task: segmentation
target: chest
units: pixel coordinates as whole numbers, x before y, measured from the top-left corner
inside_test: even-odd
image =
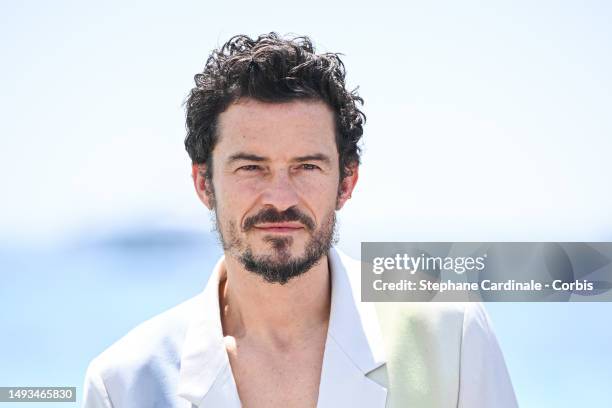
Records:
[[[317,403],[324,349],[324,340],[291,350],[273,352],[262,350],[252,345],[239,343],[227,350],[233,375],[243,407],[247,408],[270,407],[316,407]]]

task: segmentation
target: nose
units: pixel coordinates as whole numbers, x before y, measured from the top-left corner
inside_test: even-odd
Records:
[[[277,171],[272,174],[262,196],[262,204],[265,206],[272,206],[279,211],[283,211],[298,204],[299,200],[295,186],[292,181],[288,171],[282,170],[284,171]]]

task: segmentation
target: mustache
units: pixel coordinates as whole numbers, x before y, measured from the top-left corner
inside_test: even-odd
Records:
[[[312,231],[315,229],[315,223],[311,218],[294,207],[291,207],[281,213],[273,208],[267,208],[252,216],[245,219],[243,226],[243,231],[248,231],[255,227],[255,225],[262,223],[298,222],[299,222],[305,226],[307,230]]]

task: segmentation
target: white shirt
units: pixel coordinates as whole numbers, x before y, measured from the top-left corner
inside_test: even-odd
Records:
[[[328,255],[332,286],[330,318],[323,360],[317,408],[353,407],[382,408],[398,407],[515,408],[517,403],[503,357],[483,306],[479,303],[403,303],[375,304],[360,301],[360,264],[333,248]],[[202,293],[138,326],[94,359],[88,366],[84,384],[83,406],[88,408],[213,407],[240,407],[240,401],[223,339],[219,307],[218,286],[223,273],[223,257],[215,267],[207,285]]]

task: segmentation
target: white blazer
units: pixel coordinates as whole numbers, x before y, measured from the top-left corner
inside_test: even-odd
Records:
[[[451,408],[515,408],[517,403],[503,357],[483,306],[479,303],[369,303],[360,301],[360,264],[333,248],[329,254],[332,288],[330,318],[324,353],[317,408],[355,407],[360,408],[422,407]],[[217,264],[204,291],[183,303],[139,325],[89,363],[84,382],[83,406],[89,408],[133,408],[170,407],[174,408],[213,407],[240,407],[240,401],[223,340],[218,298],[218,287],[223,258]]]

